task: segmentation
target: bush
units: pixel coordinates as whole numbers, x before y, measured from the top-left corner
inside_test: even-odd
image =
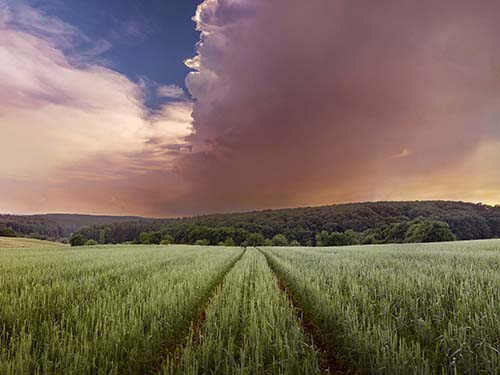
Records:
[[[224,246],[232,247],[237,245],[236,244],[232,237],[228,237],[224,242]]]
[[[169,234],[163,234],[162,239],[160,243],[161,245],[165,245],[172,244],[174,242],[174,238]]]
[[[70,242],[71,246],[83,246],[85,245],[87,241],[85,237],[82,236],[84,235],[79,234],[75,234],[70,238]]]
[[[290,242],[289,245],[289,246],[298,247],[296,246],[301,246],[301,244],[296,240],[294,240]]]
[[[384,231],[384,243],[401,243],[405,241],[407,231],[411,225],[411,222],[405,221],[407,222],[402,222],[390,224]]]
[[[288,245],[288,241],[287,237],[282,234],[278,234],[274,236],[271,241],[273,247],[274,246],[286,246]]]
[[[207,246],[209,245],[209,241],[206,239],[200,239],[195,242],[195,245],[200,246]]]
[[[161,232],[157,231],[158,232],[144,232],[140,234],[139,239],[140,243],[143,244],[159,244],[162,240],[162,236]]]
[[[85,242],[85,246],[93,246],[97,245],[97,242],[95,240],[91,239]]]
[[[366,230],[360,234],[360,243],[364,245],[371,244],[376,244],[383,243],[382,234],[381,230],[377,228],[371,228],[367,230]]]
[[[245,242],[244,246],[264,246],[265,244],[265,239],[263,235],[259,233],[252,233],[250,234],[249,234]]]
[[[0,237],[17,237],[17,235],[15,231],[11,228],[0,228]]]
[[[359,244],[360,242],[359,237],[361,236],[356,232],[350,229],[343,232],[334,232],[329,235],[327,231],[323,231],[316,236],[317,246],[346,246]]]

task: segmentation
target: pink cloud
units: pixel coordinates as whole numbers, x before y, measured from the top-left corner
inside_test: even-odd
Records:
[[[206,211],[330,203],[330,202],[398,197],[414,199],[424,195],[431,197],[417,181],[424,178],[439,191],[434,197],[456,190],[458,174],[452,171],[460,170],[483,143],[499,138],[498,115],[500,49],[495,38],[500,31],[500,3],[488,0],[480,5],[466,1],[352,1],[348,2],[317,0],[308,1],[221,0],[203,2],[194,18],[202,34],[197,56],[187,63],[197,69],[186,80],[190,93],[196,98],[193,115],[195,133],[189,138],[199,153],[187,156],[178,162],[192,188],[184,201]],[[388,193],[387,181],[397,182],[400,191]],[[465,188],[458,195],[471,197]],[[443,184],[443,176],[450,178]]]
[[[20,211],[68,211],[162,215],[320,204],[357,200],[447,198],[500,203],[499,146],[500,49],[496,40],[500,30],[500,2],[487,0],[479,4],[464,0],[377,1],[277,0],[207,0],[200,5],[194,19],[201,36],[196,55],[185,63],[194,70],[185,80],[195,103],[182,100],[152,114],[143,107],[144,86],[97,64],[74,64],[55,37],[9,26],[9,14],[0,12],[0,77],[0,121],[4,137],[0,141],[0,208]],[[181,93],[169,85],[156,91],[171,97]],[[170,147],[179,143],[193,145],[193,152]]]

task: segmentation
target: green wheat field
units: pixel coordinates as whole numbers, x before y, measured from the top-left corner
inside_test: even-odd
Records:
[[[98,246],[86,248],[48,247],[17,248],[12,246],[0,249],[0,374],[324,374],[500,374],[500,240],[450,243],[364,246],[328,248],[252,248],[169,245],[165,246]]]

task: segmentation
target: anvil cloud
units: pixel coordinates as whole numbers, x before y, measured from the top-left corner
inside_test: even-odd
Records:
[[[491,0],[476,2],[461,0],[362,1],[318,0],[207,0],[200,5],[194,19],[201,36],[196,55],[185,62],[194,71],[185,79],[194,103],[182,98],[182,90],[173,86],[160,87],[157,94],[180,99],[152,115],[143,105],[144,88],[106,67],[77,61],[66,56],[63,45],[71,42],[77,30],[39,15],[38,30],[13,25],[12,11],[0,13],[0,197],[2,211],[78,211],[168,215],[384,199],[456,199],[500,203],[500,44],[500,2]],[[193,153],[173,151],[168,145],[187,142],[193,145]]]
[[[480,200],[500,204],[500,181],[495,162],[500,162],[500,114],[500,48],[497,37],[500,32],[500,3],[496,1],[473,2],[460,0],[377,1],[283,0],[211,0],[201,5],[195,18],[202,37],[195,62],[197,70],[187,78],[188,87],[195,98],[193,143],[202,151],[182,161],[183,170],[194,186],[189,198],[207,210],[317,204],[351,200],[442,198]]]

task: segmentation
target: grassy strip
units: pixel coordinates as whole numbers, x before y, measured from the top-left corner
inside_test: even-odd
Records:
[[[318,355],[313,346],[310,339],[302,330],[292,307],[285,294],[281,292],[276,280],[267,264],[264,256],[255,249],[249,249],[244,256],[227,275],[222,286],[207,308],[205,320],[200,330],[193,330],[190,337],[186,339],[185,347],[181,349],[164,364],[163,374],[253,374],[320,374]]]
[[[216,281],[216,285],[212,287],[208,291],[207,295],[203,296],[198,305],[197,309],[193,310],[190,325],[186,325],[176,336],[175,340],[170,340],[163,350],[161,355],[156,362],[152,373],[159,373],[165,365],[164,362],[166,361],[170,363],[174,357],[178,364],[180,350],[181,351],[184,346],[183,338],[190,334],[194,342],[199,336],[200,329],[206,318],[206,311],[211,302],[211,301],[222,287],[225,277],[241,259],[246,252],[246,249],[241,251],[240,255],[234,258],[222,274],[220,274]]]
[[[345,364],[340,361],[335,351],[327,343],[319,327],[315,324],[313,319],[309,316],[299,300],[295,295],[291,289],[287,288],[286,284],[280,276],[274,267],[275,263],[271,261],[269,254],[264,251],[259,249],[266,259],[277,280],[280,288],[287,296],[298,313],[303,330],[312,337],[315,346],[320,354],[320,366],[323,372],[327,374],[349,374],[351,373]]]

